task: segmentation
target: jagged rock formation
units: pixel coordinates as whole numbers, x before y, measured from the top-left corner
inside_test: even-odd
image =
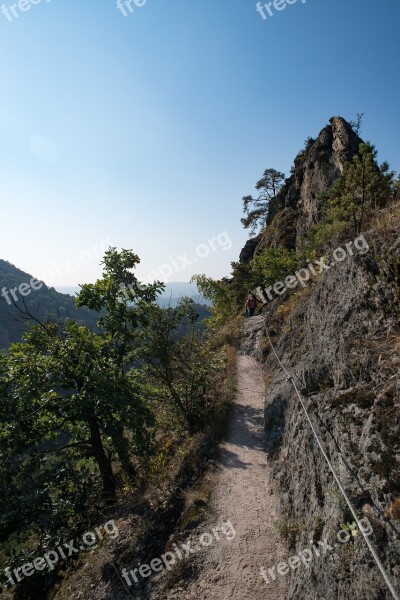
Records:
[[[249,263],[252,259],[255,253],[257,247],[262,238],[261,234],[257,236],[248,240],[243,248],[240,253],[239,262],[245,264]]]
[[[371,540],[396,586],[400,590],[400,522],[398,514],[390,509],[400,495],[399,431],[400,427],[400,327],[400,209],[398,205],[382,211],[365,235],[369,248],[368,252],[351,256],[311,279],[305,288],[290,290],[268,304],[262,317],[255,318],[251,334],[243,343],[243,348],[263,362],[267,384],[265,419],[267,450],[272,464],[271,483],[279,500],[280,526],[291,554],[297,554],[319,540],[326,539],[335,548],[325,555],[314,559],[309,566],[289,571],[291,600],[335,600],[339,599],[372,600],[392,598],[362,538],[354,537],[346,544],[338,544],[337,535],[342,523],[353,521],[312,434],[293,388],[280,368],[265,336],[264,325],[265,320],[277,352],[288,369],[294,375],[324,446],[360,516],[367,516],[373,528]],[[271,205],[269,224],[256,245],[255,252],[271,246],[296,247],[300,235],[318,219],[318,195],[329,187],[342,169],[344,161],[353,155],[361,141],[342,118],[335,118],[296,160],[293,174]],[[332,251],[351,239],[345,236],[325,250],[329,266]],[[265,557],[265,566],[276,565],[275,557]],[[385,520],[384,513],[391,516],[391,521]]]
[[[319,134],[316,140],[310,139],[305,149],[298,154],[294,162],[293,172],[275,198],[271,201],[267,223],[267,227],[264,233],[248,241],[240,256],[240,261],[246,263],[250,261],[256,253],[260,252],[266,247],[279,247],[296,248],[299,239],[309,227],[317,222],[320,210],[320,194],[328,189],[343,170],[343,164],[356,153],[362,140],[358,137],[346,120],[341,117],[332,117],[330,123]]]

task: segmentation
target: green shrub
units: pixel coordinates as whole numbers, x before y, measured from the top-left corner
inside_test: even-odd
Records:
[[[283,248],[269,248],[261,254],[257,255],[252,262],[252,280],[254,283],[254,287],[269,287],[280,281],[284,280],[288,276],[293,274],[301,264],[302,260],[301,256],[297,254],[294,250],[290,250]]]

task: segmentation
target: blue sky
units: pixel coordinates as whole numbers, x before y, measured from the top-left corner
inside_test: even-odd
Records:
[[[167,263],[172,267],[170,280],[187,281],[193,273],[203,272],[216,277],[226,275],[248,236],[241,226],[242,196],[251,192],[265,168],[274,167],[287,173],[306,136],[315,136],[333,114],[353,119],[357,112],[366,112],[363,135],[377,145],[382,160],[387,159],[395,170],[400,170],[400,128],[399,37],[400,3],[396,0],[300,0],[264,21],[256,11],[256,2],[245,0],[151,0],[124,18],[113,0],[43,0],[10,21],[0,13],[0,142],[2,219],[0,257],[56,286],[95,280],[99,273],[100,244],[108,240],[118,247],[132,248],[143,259],[138,273],[144,279]],[[208,255],[201,258],[195,250],[201,244],[209,247]],[[181,269],[183,254],[192,262]],[[232,243],[207,242],[211,239],[228,240]],[[3,5],[9,7],[13,0],[4,0]]]

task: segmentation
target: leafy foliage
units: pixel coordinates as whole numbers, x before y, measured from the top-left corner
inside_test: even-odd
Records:
[[[73,530],[82,528],[90,510],[99,510],[105,500],[115,502],[120,485],[135,485],[152,463],[152,458],[159,455],[158,440],[166,436],[160,416],[167,410],[189,435],[200,431],[215,418],[221,397],[219,386],[225,362],[224,352],[212,350],[198,323],[198,315],[192,302],[187,299],[175,308],[163,309],[154,302],[163,287],[160,282],[145,286],[140,284],[133,272],[140,258],[129,250],[110,248],[104,256],[102,277],[94,284],[82,285],[76,304],[97,314],[95,332],[71,320],[48,321],[36,319],[24,335],[22,342],[11,345],[7,353],[0,353],[0,542],[0,556],[8,564],[17,566],[53,547],[60,539],[71,540]]]
[[[218,281],[204,275],[196,275],[191,279],[195,281],[203,297],[212,302],[211,312],[211,316],[207,321],[211,330],[215,331],[220,326],[229,321],[235,313],[237,309],[237,298],[233,283],[229,279],[225,279]]]
[[[184,298],[177,307],[164,309],[155,305],[151,306],[150,325],[142,331],[142,356],[140,361],[144,366],[144,373],[148,375],[155,384],[154,389],[158,398],[172,406],[183,420],[184,424],[191,434],[203,429],[209,415],[213,414],[212,405],[216,399],[215,376],[221,368],[219,356],[214,355],[212,361],[208,361],[209,351],[196,325],[198,315],[193,307],[193,301]]]
[[[273,286],[276,282],[283,281],[287,276],[292,275],[300,265],[302,261],[301,256],[293,250],[289,250],[285,248],[270,248],[258,255],[257,254],[251,264],[252,278],[255,287],[261,286],[266,287]]]
[[[212,316],[209,320],[209,326],[214,332],[229,322],[242,312],[247,295],[260,287],[268,287],[294,273],[304,260],[304,256],[285,248],[270,248],[255,256],[251,262],[247,264],[236,262],[232,262],[232,278],[217,281],[203,275],[198,275],[193,278],[196,282],[203,296],[212,301]]]

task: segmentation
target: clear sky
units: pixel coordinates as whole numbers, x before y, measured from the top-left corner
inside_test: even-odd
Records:
[[[1,212],[0,257],[54,285],[70,285],[96,279],[102,243],[133,249],[142,259],[139,274],[146,280],[150,271],[173,271],[168,280],[187,281],[196,271],[219,277],[227,274],[249,234],[241,228],[242,196],[254,192],[254,185],[266,167],[274,167],[287,173],[306,136],[315,136],[333,114],[353,119],[357,112],[366,112],[363,134],[378,146],[380,160],[388,160],[394,170],[400,170],[399,0],[300,0],[263,20],[252,0],[150,0],[125,18],[114,0],[39,0],[26,11],[9,9],[14,0],[1,0],[8,11],[0,14],[0,116]],[[19,0],[25,9],[29,0]]]

